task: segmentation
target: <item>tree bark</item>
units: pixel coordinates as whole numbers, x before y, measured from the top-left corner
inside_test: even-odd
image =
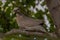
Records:
[[[60,37],[60,0],[45,0],[48,8],[49,10],[54,23],[56,26],[56,35]]]

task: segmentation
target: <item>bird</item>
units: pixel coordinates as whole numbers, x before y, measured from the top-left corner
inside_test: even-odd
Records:
[[[33,29],[36,33],[38,31],[39,33],[39,30],[43,32],[47,32],[46,31],[43,27],[43,20],[35,19],[32,18],[25,15],[23,15],[25,14],[21,12],[20,8],[18,8],[15,10],[14,11],[16,14],[16,20],[18,25],[20,29],[27,31],[33,31]]]

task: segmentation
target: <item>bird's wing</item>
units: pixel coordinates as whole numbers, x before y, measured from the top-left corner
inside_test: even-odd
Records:
[[[44,22],[41,20],[31,18],[23,15],[21,17],[18,13],[16,19],[19,26],[32,26],[39,25],[39,24]]]

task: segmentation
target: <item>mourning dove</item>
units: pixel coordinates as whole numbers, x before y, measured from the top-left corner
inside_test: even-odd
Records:
[[[42,25],[43,25],[43,21],[41,20],[31,18],[27,16],[22,13],[21,13],[20,9],[16,9],[18,10],[15,10],[16,15],[16,19],[17,23],[21,30],[22,29],[23,29],[27,31],[32,30],[33,31],[34,30],[35,31],[40,30],[46,32]]]

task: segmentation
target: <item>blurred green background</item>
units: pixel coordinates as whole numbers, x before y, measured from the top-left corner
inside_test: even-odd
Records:
[[[16,22],[16,14],[14,13],[14,9],[18,8],[16,7],[21,7],[22,10],[25,10],[21,12],[23,13],[24,12],[26,12],[26,15],[31,17],[39,19],[43,19],[44,21],[44,29],[45,27],[46,31],[51,32],[53,32],[55,29],[54,25],[49,12],[45,2],[44,0],[0,0],[0,33],[3,32],[4,33],[9,31],[14,28],[19,28]],[[6,40],[48,40],[46,39],[53,40],[48,38],[50,37],[45,36],[44,37],[32,36],[27,36],[23,34],[14,34],[12,35],[7,36],[3,39]]]

